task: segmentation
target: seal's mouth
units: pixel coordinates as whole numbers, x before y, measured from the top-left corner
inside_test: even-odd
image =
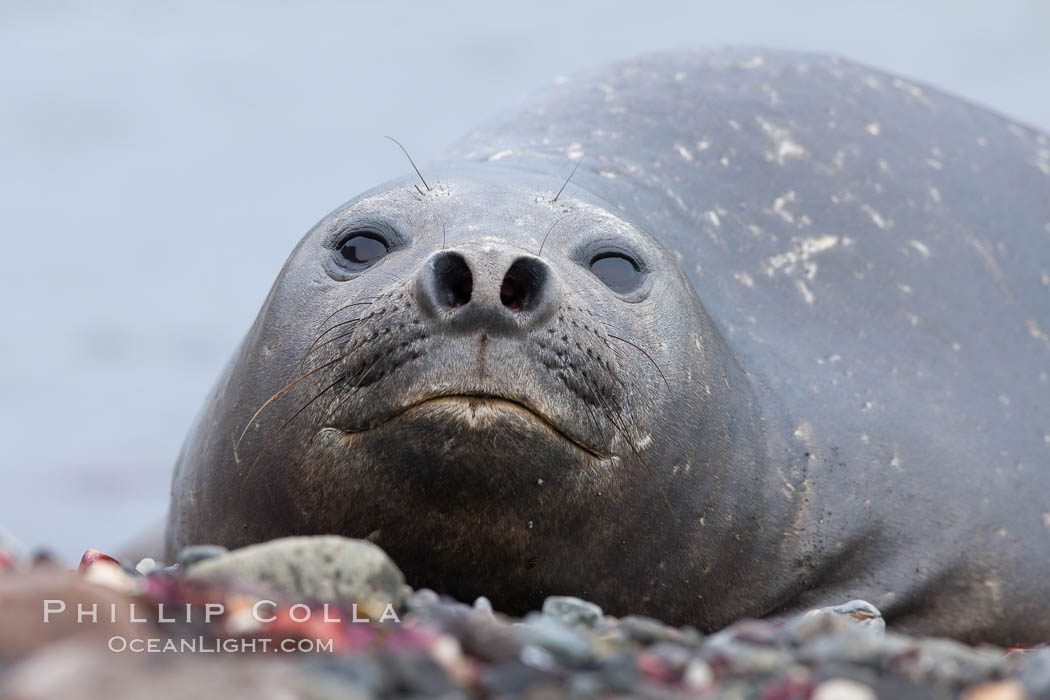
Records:
[[[552,418],[539,409],[520,399],[501,395],[481,393],[455,393],[431,395],[405,404],[393,411],[377,418],[358,428],[330,426],[347,435],[364,433],[419,412],[429,410],[454,414],[467,420],[470,424],[479,425],[511,415],[536,423],[551,433],[591,456],[600,459],[605,458],[599,452],[576,439]]]

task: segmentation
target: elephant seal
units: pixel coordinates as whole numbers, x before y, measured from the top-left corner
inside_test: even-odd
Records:
[[[549,594],[570,594],[593,600],[613,614],[642,613],[712,631],[741,616],[775,616],[857,597],[873,602],[896,629],[1011,645],[1050,640],[1050,346],[1050,143],[1045,135],[954,97],[843,60],[799,53],[713,50],[648,56],[564,80],[472,133],[435,164],[359,196],[321,220],[296,247],[185,443],[175,471],[168,531],[168,552],[194,542],[236,547],[278,536],[325,533],[367,537],[389,551],[409,580],[467,600],[483,593],[508,613],[534,608]]]

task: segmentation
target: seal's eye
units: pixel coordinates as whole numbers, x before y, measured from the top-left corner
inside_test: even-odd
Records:
[[[619,253],[602,253],[594,257],[590,263],[590,270],[605,284],[613,290],[621,293],[630,291],[637,286],[639,279],[639,269],[637,263],[629,257]]]
[[[388,252],[388,246],[378,235],[369,233],[352,235],[343,242],[340,248],[340,253],[347,261],[356,265],[370,265],[376,262]]]

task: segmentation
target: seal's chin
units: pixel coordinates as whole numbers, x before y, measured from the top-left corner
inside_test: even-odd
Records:
[[[431,396],[412,402],[357,429],[332,427],[340,432],[350,441],[369,432],[391,427],[402,422],[431,423],[439,433],[451,430],[462,437],[491,435],[509,429],[518,434],[532,434],[534,438],[545,442],[566,443],[591,457],[602,459],[603,455],[574,438],[551,418],[538,409],[523,401],[503,396],[480,394],[453,394]]]

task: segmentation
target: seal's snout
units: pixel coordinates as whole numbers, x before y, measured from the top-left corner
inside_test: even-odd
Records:
[[[541,259],[497,246],[442,251],[431,257],[422,268],[416,286],[416,292],[422,311],[455,332],[487,332],[508,335],[526,330],[549,315],[556,305],[556,288],[551,270]]]

